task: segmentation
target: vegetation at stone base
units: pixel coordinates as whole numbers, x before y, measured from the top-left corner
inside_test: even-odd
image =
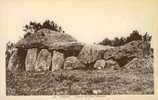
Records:
[[[106,69],[100,70],[83,70],[80,69],[76,70],[60,70],[53,72],[48,71],[44,72],[24,72],[14,73],[7,71],[6,81],[6,94],[9,95],[80,95],[78,94],[87,95],[95,95],[97,94],[102,95],[123,94],[152,94],[154,93],[154,89],[153,72],[147,71],[146,72],[140,71],[136,69],[131,70],[127,69],[121,70],[123,69],[117,70]]]
[[[49,20],[45,20],[43,23],[37,22],[34,21],[34,22],[31,21],[30,23],[25,25],[23,28],[25,28],[22,30],[26,32],[25,36],[24,34],[24,38],[25,38],[30,35],[37,32],[38,30],[46,28],[44,29],[47,29],[59,32],[63,33],[66,31],[63,31],[62,27],[58,25],[53,21]]]
[[[119,37],[117,37],[112,40],[111,40],[107,38],[106,38],[98,44],[105,45],[116,46],[120,46],[130,42],[133,41],[138,40],[142,40],[148,42],[150,42],[152,37],[152,36],[147,33],[147,32],[143,35],[140,34],[137,30],[133,30],[132,34],[131,32],[129,36],[125,37],[117,38]]]

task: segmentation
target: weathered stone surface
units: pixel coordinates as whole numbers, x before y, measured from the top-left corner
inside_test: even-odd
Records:
[[[39,49],[35,48],[31,48],[33,49],[29,49],[28,48],[26,57],[25,62],[25,70],[28,71],[33,71],[35,66],[37,55],[37,50]]]
[[[112,60],[106,60],[105,63],[105,68],[107,68],[118,69],[119,67],[119,65],[116,61]]]
[[[24,53],[23,50],[14,49],[14,50],[9,60],[7,69],[10,71],[14,72],[15,71],[23,71],[24,69],[24,64],[23,64],[25,59],[25,55],[22,53]]]
[[[63,53],[65,57],[74,56],[78,56],[79,52],[81,51],[84,44],[83,43],[75,42],[54,42],[56,43],[49,44],[49,45],[48,49],[52,51],[53,50],[55,50]]]
[[[87,64],[94,63],[96,60],[101,59],[103,58],[104,54],[105,51],[111,48],[114,48],[109,46],[95,45],[85,45],[82,49],[80,53],[79,54],[78,58],[82,63]]]
[[[71,46],[71,43],[70,44],[62,47],[61,47],[59,43],[58,45],[58,42],[62,43],[69,42],[67,43],[71,42],[77,42],[77,40],[73,37],[68,34],[64,33],[62,33],[55,31],[47,29],[41,29],[36,32],[34,33],[36,34],[31,34],[24,38],[18,41],[15,45],[15,47],[20,48],[40,48],[47,47],[53,49],[59,49],[63,48],[64,49],[68,47],[69,47],[69,45]]]
[[[153,58],[149,57],[143,58],[145,57],[141,58],[136,58],[132,59],[129,63],[124,66],[122,66],[126,69],[135,71],[144,72],[149,72],[153,73]]]
[[[18,61],[18,50],[16,49],[11,56],[8,63],[8,70],[12,71],[16,71],[17,70],[19,66]]]
[[[5,58],[6,62],[6,67],[8,67],[9,60],[12,55],[17,49],[13,47],[12,48],[8,48],[10,49],[6,48],[5,56],[6,54],[6,60]]]
[[[109,60],[107,59],[112,59],[118,62],[120,66],[124,66],[126,64],[132,59],[136,57],[142,57],[143,55],[143,48],[142,50],[141,45],[143,45],[142,41],[132,41],[132,42],[125,44],[125,45],[113,48],[110,49],[105,51],[104,54],[104,59]]]
[[[49,70],[49,69],[51,65],[51,54],[47,49],[43,49],[39,52],[36,62],[35,67],[35,71],[44,71]]]
[[[66,51],[70,50],[75,51],[81,51],[82,48],[84,44],[79,42],[57,42],[49,44],[49,46],[48,46],[50,50],[62,50]]]
[[[112,48],[108,50],[104,53],[104,59],[107,59],[112,58],[116,60],[117,60],[123,57],[124,56],[126,56],[128,58],[132,57],[136,57],[140,56],[138,57],[142,56],[142,52],[143,54],[141,47],[139,47],[143,44],[142,43],[141,41],[133,41],[131,42],[119,47]]]
[[[97,60],[94,65],[94,68],[99,69],[103,69],[105,66],[105,60],[103,59],[99,59],[101,60]]]
[[[74,69],[79,68],[83,68],[86,67],[82,64],[81,63],[77,58],[78,57],[70,56],[72,57],[67,57],[65,60],[64,65],[64,69]]]
[[[62,65],[63,67],[64,59],[64,54],[61,53],[57,51],[53,51],[52,64],[52,71],[54,71],[60,69],[61,69]]]

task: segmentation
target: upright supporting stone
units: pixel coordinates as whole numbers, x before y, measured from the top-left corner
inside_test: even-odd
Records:
[[[59,69],[63,66],[64,60],[64,54],[61,53],[56,51],[53,51],[52,64],[52,71],[58,70]]]
[[[39,52],[36,62],[35,67],[35,71],[44,71],[49,70],[49,69],[51,65],[51,54],[47,49],[43,49]]]
[[[25,62],[25,70],[28,71],[34,71],[35,67],[34,69],[35,65],[37,56],[37,48],[31,48],[33,49],[29,49],[28,48],[26,57]]]
[[[18,49],[15,49],[9,60],[7,70],[14,72],[14,71],[18,71],[20,66],[20,63],[18,55]]]

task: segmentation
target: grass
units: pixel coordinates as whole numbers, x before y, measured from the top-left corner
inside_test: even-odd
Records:
[[[153,94],[154,92],[154,88],[153,73],[149,72],[150,73],[143,73],[138,71],[120,70],[113,70],[109,69],[103,70],[81,70],[77,69],[79,70],[61,70],[53,72],[48,71],[44,72],[24,72],[14,73],[7,71],[6,82],[7,89],[6,94],[9,95],[93,95],[97,94],[102,95],[108,95],[115,94],[113,95],[120,94]],[[93,91],[101,91],[97,93]]]

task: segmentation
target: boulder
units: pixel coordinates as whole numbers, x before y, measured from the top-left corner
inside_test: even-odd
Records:
[[[111,59],[107,60],[105,62],[105,68],[107,68],[118,69],[120,67],[118,63],[115,61]]]
[[[82,64],[81,63],[77,58],[78,57],[70,56],[72,57],[67,57],[65,60],[64,65],[64,69],[73,69],[80,68],[84,68],[84,65]]]
[[[31,48],[33,49],[29,49],[28,48],[26,57],[25,62],[25,70],[28,71],[33,71],[35,66],[37,55],[37,50],[39,49],[35,48]]]
[[[153,73],[153,58],[149,57],[144,58],[144,57],[140,58],[133,58],[129,63],[124,66],[122,66],[126,69],[135,71],[144,72],[144,73],[147,72]]]
[[[101,60],[97,60],[94,65],[94,68],[99,69],[103,69],[105,66],[105,60],[103,59],[99,59]]]
[[[53,51],[52,64],[52,71],[54,71],[62,68],[64,61],[64,54],[61,53],[57,51]]]
[[[131,42],[130,42],[122,46],[111,48],[105,51],[104,54],[104,59],[109,60],[107,59],[112,59],[118,62],[120,66],[124,66],[126,64],[132,59],[136,57],[142,57],[143,55],[143,49],[141,47],[142,43],[143,45],[142,41],[133,41]]]
[[[90,64],[95,62],[96,60],[101,59],[103,58],[104,54],[105,51],[114,47],[99,45],[85,45],[82,49],[78,56],[78,58],[82,63],[86,64]]]
[[[49,70],[49,69],[51,65],[51,53],[46,49],[41,49],[41,50],[38,55],[35,66],[35,71],[44,71]]]

